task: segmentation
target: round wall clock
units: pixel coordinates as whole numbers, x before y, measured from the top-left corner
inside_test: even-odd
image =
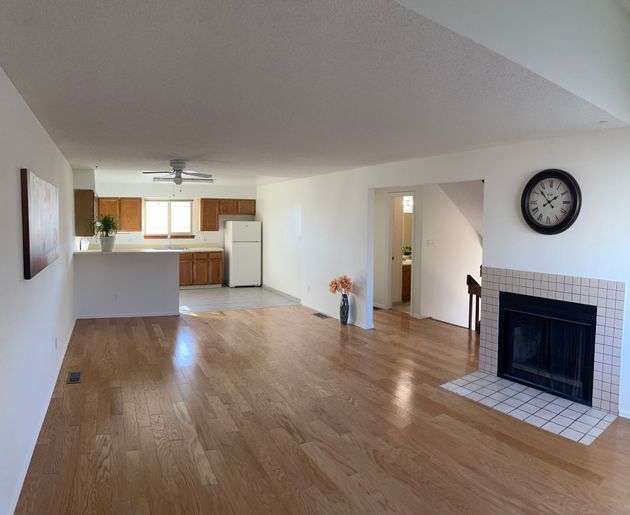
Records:
[[[542,234],[557,234],[566,230],[574,223],[578,216],[581,208],[581,192],[577,181],[567,172],[556,169],[549,169],[540,172],[530,179],[523,191],[521,203],[522,214],[528,225],[533,229]]]

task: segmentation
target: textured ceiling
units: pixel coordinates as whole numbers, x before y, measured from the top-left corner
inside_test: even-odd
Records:
[[[212,170],[221,182],[244,176],[302,176],[522,139],[538,138],[595,128],[600,120],[608,120],[608,128],[622,125],[611,116],[523,68],[389,0],[155,0],[55,0],[1,0],[0,5],[0,64],[73,166],[117,170],[161,169],[171,157],[187,158],[198,171]]]

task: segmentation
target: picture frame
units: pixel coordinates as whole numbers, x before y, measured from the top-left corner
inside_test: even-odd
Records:
[[[22,215],[23,243],[24,279],[30,280],[59,258],[59,192],[57,187],[38,176],[33,171],[23,168],[20,170],[21,178]]]

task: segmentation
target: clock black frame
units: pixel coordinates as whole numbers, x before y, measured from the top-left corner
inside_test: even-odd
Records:
[[[521,210],[524,219],[529,226],[536,231],[542,234],[551,235],[563,232],[573,225],[580,213],[582,202],[582,195],[579,185],[573,176],[565,171],[557,169],[548,169],[537,173],[527,183],[523,191],[521,199]],[[546,226],[538,223],[530,212],[528,208],[531,193],[536,184],[545,179],[555,179],[563,181],[567,186],[571,193],[574,200],[573,204],[569,213],[565,219],[557,225],[553,226]]]

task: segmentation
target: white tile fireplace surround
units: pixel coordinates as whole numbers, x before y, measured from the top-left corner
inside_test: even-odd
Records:
[[[621,349],[625,294],[625,284],[620,282],[578,277],[494,268],[483,266],[482,300],[479,368],[481,372],[496,376],[498,372],[499,324],[499,300],[500,292],[505,292],[595,306],[597,311],[595,338],[592,404],[593,409],[617,415],[619,410],[619,392]]]

